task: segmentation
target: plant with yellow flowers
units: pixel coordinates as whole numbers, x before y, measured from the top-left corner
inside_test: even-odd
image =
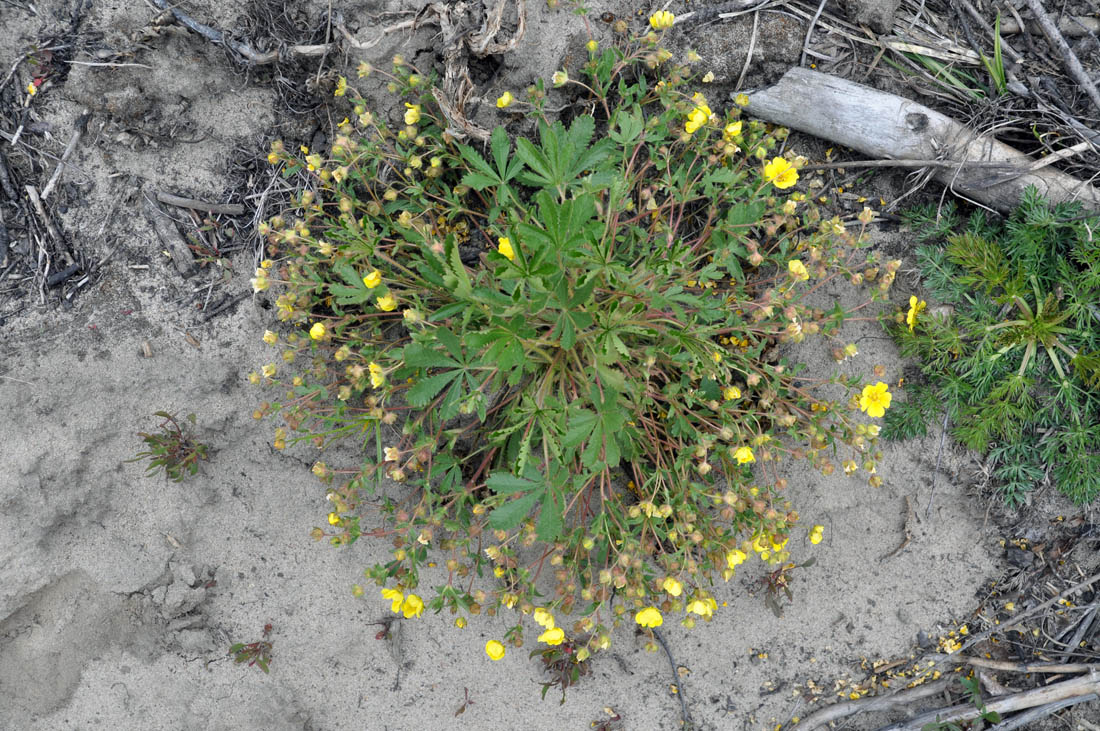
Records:
[[[712,587],[752,557],[776,567],[789,561],[788,539],[799,518],[774,467],[781,459],[802,458],[830,474],[841,451],[873,473],[879,453],[866,421],[890,403],[876,390],[860,414],[860,380],[807,374],[785,355],[807,336],[836,336],[848,312],[837,306],[827,311],[806,304],[805,296],[841,277],[858,283],[875,261],[865,249],[866,214],[854,228],[827,219],[794,187],[802,159],[774,152],[784,132],[742,117],[740,106],[718,111],[695,90],[695,72],[668,60],[655,33],[593,50],[580,72],[555,74],[554,84],[584,99],[587,110],[567,125],[547,117],[545,84],[538,83],[525,101],[503,95],[497,106],[536,121],[537,138],[516,137],[497,127],[484,147],[455,140],[430,91],[431,79],[401,60],[390,76],[402,103],[391,125],[369,109],[349,81],[341,98],[353,112],[325,156],[274,144],[272,156],[302,188],[296,209],[262,226],[275,266],[260,269],[287,333],[270,338],[285,363],[254,374],[254,381],[284,394],[256,416],[278,415],[277,448],[306,440],[318,448],[344,436],[363,441],[364,463],[344,473],[319,463],[314,470],[330,487],[328,525],[313,535],[347,546],[368,532],[393,541],[392,559],[366,570],[395,612],[412,618],[428,610],[466,616],[517,610],[518,622],[484,649],[492,661],[530,637],[553,662],[568,659],[571,683],[578,663],[610,645],[612,628],[624,622],[650,634],[665,622],[709,620],[718,608]],[[873,298],[886,292],[898,263],[890,262]],[[675,22],[668,13],[650,22],[659,31]]]

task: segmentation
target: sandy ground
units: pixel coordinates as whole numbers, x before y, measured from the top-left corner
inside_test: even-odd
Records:
[[[66,308],[40,307],[37,291],[0,294],[0,337],[0,729],[303,729],[588,728],[614,709],[627,729],[680,729],[681,697],[698,728],[770,729],[808,711],[809,680],[829,699],[845,691],[835,681],[863,678],[862,662],[908,656],[920,631],[936,637],[965,617],[977,592],[999,573],[1000,538],[964,485],[965,458],[948,449],[927,515],[938,435],[888,448],[879,489],[843,476],[822,477],[800,465],[787,465],[791,497],[807,522],[824,523],[827,538],[819,547],[793,541],[797,555],[818,559],[792,582],[796,598],[781,620],[765,610],[757,582],[764,570],[753,566],[716,592],[723,606],[713,622],[688,631],[672,623],[665,632],[679,672],[625,628],[563,705],[538,699],[540,669],[519,650],[492,664],[481,648],[505,630],[504,618],[484,618],[459,631],[446,615],[396,622],[392,641],[375,638],[389,609],[372,588],[359,600],[349,589],[388,548],[365,539],[345,551],[308,540],[309,529],[325,521],[325,488],[309,472],[317,453],[305,446],[277,453],[271,446],[271,425],[250,416],[264,394],[247,384],[246,373],[270,359],[259,334],[276,323],[266,299],[249,296],[207,322],[194,310],[195,291],[229,297],[248,292],[254,252],[242,249],[231,258],[232,270],[181,277],[142,211],[144,190],[167,190],[207,200],[226,200],[243,181],[241,149],[261,158],[267,140],[326,127],[288,115],[276,75],[237,71],[223,50],[174,25],[145,34],[156,13],[141,3],[95,2],[80,24],[81,59],[94,48],[118,50],[120,67],[72,66],[65,81],[43,90],[34,107],[48,127],[28,143],[58,150],[84,108],[92,110],[88,131],[65,173],[59,222],[77,250],[110,263]],[[530,2],[528,34],[481,91],[487,99],[551,73],[585,31],[580,18]],[[142,448],[135,432],[155,427],[154,410],[197,414],[200,436],[216,452],[197,477],[179,484],[143,475],[143,465],[126,462]],[[37,14],[0,2],[0,70],[8,69],[30,44],[68,26],[69,3],[41,2]],[[862,354],[844,366],[866,374],[879,363],[895,382],[903,367],[878,325],[862,322],[847,332]],[[274,648],[270,675],[234,664],[225,654],[229,644],[256,640],[270,622]],[[334,61],[351,65],[432,48],[432,32],[396,34],[371,50]],[[240,28],[259,3],[193,1],[184,9],[214,26]],[[713,29],[699,51],[716,56],[739,45],[742,27]],[[793,45],[774,43],[762,50],[761,67],[790,65]],[[379,12],[378,3],[337,3],[349,21]],[[719,71],[731,83],[742,64],[727,52]],[[593,3],[593,20],[603,10],[630,17],[625,3]],[[817,368],[832,367],[823,343],[808,356]],[[326,462],[354,464],[354,454],[338,450]],[[316,19],[326,3],[310,2],[299,13]],[[496,111],[484,104],[478,117],[491,125]],[[907,526],[913,540],[884,560],[904,539]],[[848,728],[876,727],[884,716]],[[907,523],[907,500],[918,516]],[[457,717],[466,692],[472,703]]]

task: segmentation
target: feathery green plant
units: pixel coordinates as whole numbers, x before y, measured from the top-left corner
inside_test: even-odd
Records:
[[[889,328],[905,356],[919,358],[927,383],[909,389],[909,399],[889,412],[883,435],[895,439],[922,434],[928,419],[945,407],[956,437],[966,446],[989,455],[1006,501],[1020,503],[1030,488],[1048,474],[1067,497],[1084,504],[1100,494],[1100,243],[1094,237],[1099,219],[1083,217],[1077,204],[1050,205],[1033,188],[1028,190],[1019,208],[1004,222],[994,221],[981,211],[971,215],[964,228],[953,209],[938,217],[930,207],[909,212],[907,222],[922,240],[946,238],[944,245],[921,245],[916,251],[925,286],[934,298],[954,310],[947,316],[931,316],[910,311],[909,322],[900,314]]]

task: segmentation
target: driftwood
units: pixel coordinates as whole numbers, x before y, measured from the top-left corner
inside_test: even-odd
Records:
[[[775,85],[749,94],[749,114],[856,150],[873,157],[894,159],[902,163],[912,160],[936,160],[949,166],[937,166],[931,174],[955,193],[1003,212],[1016,208],[1026,187],[1034,186],[1053,203],[1077,200],[1090,212],[1100,211],[1100,190],[1052,167],[1035,168],[1029,156],[986,135],[979,134],[947,116],[907,99],[805,68],[792,68]]]
[[[1065,681],[1008,696],[989,699],[986,704],[986,710],[1002,714],[1032,708],[1075,698],[1080,702],[1093,699],[1096,693],[1100,692],[1100,674],[1095,670],[1087,674]],[[928,712],[902,722],[883,727],[880,731],[920,731],[925,725],[940,722],[959,722],[977,719],[982,712],[971,702],[944,709]]]

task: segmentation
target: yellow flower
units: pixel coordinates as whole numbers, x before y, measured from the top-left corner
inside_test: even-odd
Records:
[[[387,589],[383,588],[381,591],[382,597],[389,600],[392,602],[391,609],[394,613],[401,613],[401,606],[405,598],[403,592],[397,589]]]
[[[660,612],[656,607],[650,606],[638,611],[635,615],[635,622],[643,627],[654,628],[661,626],[663,623],[663,618]]]
[[[764,170],[764,177],[767,182],[771,182],[777,189],[785,189],[793,186],[797,181],[799,176],[793,165],[787,160],[781,157],[775,157],[771,162],[766,164]]]
[[[261,371],[263,376],[267,378],[272,378],[276,373],[276,368],[274,364],[267,364],[262,367]]]
[[[357,76],[360,78],[368,77],[372,72],[373,69],[371,64],[366,62],[361,62],[357,68]]]
[[[376,305],[380,310],[388,312],[394,310],[397,305],[395,298],[392,295],[388,294],[383,296],[378,297],[376,301]]]
[[[747,95],[743,93],[738,93],[734,100],[736,105],[742,107],[746,107],[749,103],[749,99]]]
[[[842,464],[845,474],[851,474],[855,472],[858,468],[857,463],[853,460],[847,460]]]
[[[334,93],[334,97],[341,97],[345,95],[347,90],[347,81],[345,77],[339,76]]]
[[[689,114],[687,122],[685,124],[685,129],[688,134],[693,134],[710,120],[712,113],[704,98],[701,94],[696,93],[692,98],[696,105]]]
[[[505,91],[496,101],[496,106],[501,109],[507,108],[513,104],[515,100],[510,91]]]
[[[547,609],[539,607],[535,609],[533,616],[535,622],[548,630],[553,629],[556,625],[554,617]]]
[[[682,591],[682,584],[676,579],[672,577],[668,577],[663,581],[662,586],[663,590],[672,596],[677,597],[681,595]]]
[[[278,163],[280,158],[276,152],[273,151],[268,154],[267,159],[270,164],[274,165]]]
[[[674,25],[675,17],[671,12],[663,10],[656,12],[649,17],[649,23],[654,30],[661,30],[670,28]]]
[[[363,277],[363,283],[368,289],[372,289],[380,285],[382,281],[381,273],[376,269],[375,269]]]
[[[730,386],[723,389],[723,396],[724,400],[732,400],[737,399],[741,397],[741,393],[738,388],[733,386]]]
[[[798,281],[805,281],[809,279],[809,273],[804,264],[798,259],[793,259],[788,262],[788,269],[790,274]]]
[[[505,257],[511,261],[515,261],[515,253],[509,238],[505,237],[500,237],[498,240],[498,253]]]
[[[598,43],[594,39],[587,41],[586,46],[587,50],[591,53],[595,53],[598,49]]]
[[[421,598],[415,594],[409,594],[405,599],[401,607],[403,615],[406,619],[415,617],[419,617],[422,613],[424,608],[424,604]]]
[[[498,661],[504,657],[506,652],[505,647],[502,643],[496,640],[489,640],[485,646],[485,651],[489,658],[494,661]]]
[[[863,388],[859,403],[861,411],[865,412],[870,416],[874,418],[883,417],[886,409],[890,406],[892,395],[888,391],[888,384],[883,382],[879,382],[872,386],[868,385]]]
[[[716,351],[712,354],[712,358],[715,363],[717,364],[721,363],[722,359],[722,354]]]
[[[27,84],[26,90],[29,96],[32,96],[36,95],[38,90],[36,86],[33,81]]]
[[[340,523],[340,519],[339,515],[335,512],[331,512],[328,516],[328,522],[332,525],[336,525]]]
[[[702,83],[706,83],[708,84],[713,82],[716,77],[713,71],[708,71],[701,79]]]
[[[742,127],[742,121],[735,121],[726,125],[723,131],[723,136],[726,142],[733,142],[737,136],[741,135]]]
[[[911,296],[909,300],[909,308],[906,319],[910,332],[913,332],[919,313],[923,311],[926,307],[927,303],[922,300],[918,300],[917,296]]]
[[[414,125],[421,119],[421,109],[420,105],[416,105],[405,103],[406,109],[407,107],[404,117],[405,125]]]
[[[263,341],[268,344],[273,345],[277,342],[278,336],[273,332],[269,330],[265,330],[263,337]]]
[[[309,332],[310,338],[318,341],[323,339],[326,333],[326,328],[324,324],[318,322],[313,324]]]
[[[739,549],[735,549],[726,554],[727,565],[730,569],[734,569],[747,559],[747,554]]]
[[[812,527],[809,533],[810,542],[815,545],[819,544],[822,541],[824,526],[819,524]]]
[[[377,363],[371,362],[368,367],[369,369],[371,383],[373,388],[377,389],[382,387],[385,383],[385,375],[383,369]]]
[[[554,87],[556,88],[564,85],[569,81],[568,72],[564,70],[560,70],[553,73],[551,80]]]
[[[560,628],[554,627],[547,630],[537,637],[537,641],[553,646],[561,644],[564,639],[564,631]]]
[[[741,446],[734,451],[733,455],[739,464],[746,464],[755,462],[755,457],[751,447],[745,446]]]
[[[707,619],[711,617],[717,606],[716,600],[709,597],[705,599],[696,599],[690,602],[686,607],[687,611],[697,614]]]

